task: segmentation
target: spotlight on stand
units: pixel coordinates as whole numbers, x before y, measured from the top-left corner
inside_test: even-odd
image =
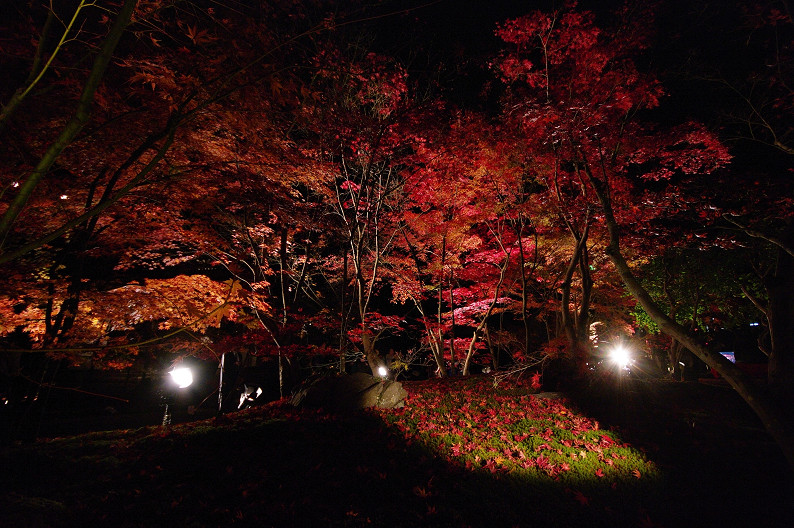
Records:
[[[173,401],[177,389],[183,389],[189,387],[193,382],[193,375],[191,369],[187,367],[176,367],[167,373],[171,376],[168,385],[175,385],[175,388],[172,386],[167,387],[162,395],[162,399],[164,407],[164,412],[162,425],[170,425],[172,420],[170,405]]]
[[[176,383],[178,388],[185,388],[189,386],[193,383],[193,377],[191,369],[187,367],[178,367],[180,368],[175,368],[169,372],[170,376],[174,383]]]

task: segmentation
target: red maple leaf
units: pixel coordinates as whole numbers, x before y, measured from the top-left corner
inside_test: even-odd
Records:
[[[583,506],[588,506],[590,501],[589,497],[585,496],[581,491],[577,490],[573,491],[574,499],[578,502]]]

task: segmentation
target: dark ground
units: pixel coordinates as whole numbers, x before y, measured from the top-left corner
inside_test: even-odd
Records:
[[[602,427],[617,430],[623,439],[640,449],[664,471],[664,482],[652,490],[645,524],[615,523],[621,514],[582,504],[574,511],[563,510],[553,489],[512,488],[508,481],[447,466],[421,445],[407,445],[370,416],[353,416],[334,421],[315,413],[294,421],[254,410],[169,429],[156,427],[117,433],[94,433],[54,442],[22,443],[0,451],[1,485],[8,492],[0,501],[0,526],[217,526],[460,526],[481,527],[543,526],[739,527],[787,528],[794,525],[794,479],[780,452],[737,393],[718,382],[674,382],[627,379],[618,384],[599,382],[571,398],[584,413],[599,420]],[[143,414],[119,412],[96,416],[71,414],[44,427],[61,435],[110,426],[124,428],[158,424],[162,413],[155,405]],[[182,406],[176,405],[176,422],[191,418]],[[215,414],[210,405],[201,412]]]
[[[576,397],[577,402],[588,414],[601,420],[603,426],[619,431],[624,439],[645,451],[650,458],[658,463],[668,477],[667,496],[669,518],[679,526],[766,527],[794,527],[794,474],[787,464],[781,451],[764,429],[759,420],[737,393],[722,380],[709,379],[687,382],[630,379],[617,387],[593,386]]]

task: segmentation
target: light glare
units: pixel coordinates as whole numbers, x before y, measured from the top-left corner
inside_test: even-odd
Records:
[[[169,372],[173,380],[179,388],[185,388],[191,385],[193,381],[193,377],[192,372],[189,368],[185,367],[179,367],[181,368],[176,368]]]
[[[378,372],[379,376],[384,377],[384,378],[388,376],[388,370],[385,366],[381,366],[378,368]]]
[[[619,367],[624,368],[630,364],[631,360],[631,356],[628,349],[622,345],[618,345],[611,349],[610,354],[611,360],[619,366]]]

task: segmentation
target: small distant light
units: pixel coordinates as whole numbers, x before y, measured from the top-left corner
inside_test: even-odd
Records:
[[[385,378],[387,377],[389,372],[387,368],[384,366],[380,366],[378,369],[378,373],[380,377]]]
[[[61,194],[63,195],[60,195],[60,199],[63,200],[69,199],[67,198],[69,197],[65,194]]]
[[[173,369],[169,373],[173,380],[179,388],[185,388],[191,385],[193,381],[193,377],[192,372],[189,368],[185,367],[181,367]]]
[[[19,187],[19,182],[16,181],[12,183],[12,187],[16,188]]]
[[[751,328],[752,327],[756,327],[759,326],[759,323],[757,322],[754,322],[750,323]]]

